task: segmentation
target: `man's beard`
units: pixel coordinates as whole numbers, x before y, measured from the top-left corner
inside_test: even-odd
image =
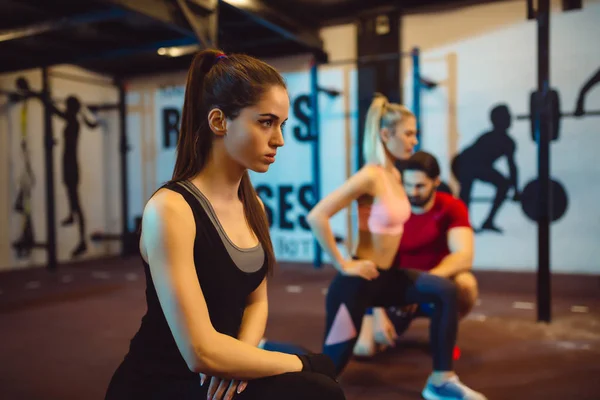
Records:
[[[409,196],[409,201],[412,206],[421,207],[428,203],[435,193],[435,189],[432,189],[428,195],[424,197],[416,196]]]

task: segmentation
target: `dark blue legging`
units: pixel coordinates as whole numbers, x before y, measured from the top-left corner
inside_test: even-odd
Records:
[[[450,280],[416,270],[404,269],[379,270],[379,277],[371,281],[358,277],[337,274],[329,286],[326,301],[326,325],[323,352],[332,358],[336,366],[338,374],[342,372],[350,359],[361,328],[363,316],[369,307],[388,307],[422,303],[433,303],[430,327],[430,338],[433,357],[433,370],[438,371],[452,371],[452,355],[456,339],[458,313],[457,308],[457,290],[455,284]],[[357,334],[327,345],[337,315],[339,320],[347,319],[348,313]]]

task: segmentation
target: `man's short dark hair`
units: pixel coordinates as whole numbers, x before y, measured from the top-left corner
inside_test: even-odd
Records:
[[[401,171],[412,170],[416,170],[424,172],[430,179],[435,179],[439,177],[440,173],[440,168],[436,158],[432,154],[422,151],[418,151],[412,155],[409,159],[401,163],[400,168]]]

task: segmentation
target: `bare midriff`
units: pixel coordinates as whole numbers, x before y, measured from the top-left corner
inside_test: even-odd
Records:
[[[357,258],[369,260],[373,261],[378,268],[387,270],[392,267],[402,234],[397,234],[393,235],[387,234],[377,234],[363,230],[359,230],[358,237],[358,242],[354,254]]]

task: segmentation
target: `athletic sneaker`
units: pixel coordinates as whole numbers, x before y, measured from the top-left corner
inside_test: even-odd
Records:
[[[484,395],[469,388],[461,382],[457,376],[455,376],[445,381],[442,385],[438,386],[433,385],[428,379],[427,384],[423,390],[422,393],[423,398],[427,400],[488,400]]]

